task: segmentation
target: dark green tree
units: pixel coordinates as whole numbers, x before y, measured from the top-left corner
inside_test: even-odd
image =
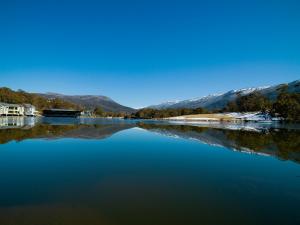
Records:
[[[225,111],[236,112],[247,112],[260,111],[265,112],[271,110],[272,106],[271,102],[264,96],[261,93],[257,92],[250,93],[252,94],[242,96],[238,96],[236,100],[234,101],[229,102],[225,108]]]
[[[276,101],[273,105],[273,113],[277,114],[287,120],[292,121],[300,121],[300,93],[287,93],[286,91],[282,91],[278,96]]]
[[[98,116],[104,116],[104,110],[100,107],[96,107],[94,110],[94,114]]]

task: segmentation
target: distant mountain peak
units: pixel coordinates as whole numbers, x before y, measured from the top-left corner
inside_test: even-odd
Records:
[[[205,96],[193,98],[185,101],[198,101],[208,99],[210,98],[219,96],[225,94],[223,93],[218,93],[216,94],[210,94]]]
[[[72,97],[90,98],[101,98],[113,101],[112,99],[106,96],[102,95],[94,95],[90,94],[82,95],[74,94],[76,95],[68,94],[64,94],[52,92],[46,92],[45,95],[61,96]]]
[[[266,89],[272,87],[270,86],[262,86],[260,87],[256,87],[244,88],[236,90],[232,90],[232,93],[240,93],[245,94],[243,95],[249,94],[255,91],[258,91]]]
[[[170,101],[166,101],[161,103],[157,105],[152,105],[144,108],[150,108],[159,109],[163,109],[173,105],[181,101],[179,100],[168,100]]]

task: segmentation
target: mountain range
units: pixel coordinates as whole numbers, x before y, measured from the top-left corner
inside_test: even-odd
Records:
[[[135,109],[121,105],[110,98],[106,96],[96,95],[67,95],[55,93],[46,93],[44,94],[40,93],[37,95],[39,95],[48,99],[52,99],[57,98],[76,104],[82,106],[87,109],[93,110],[96,107],[101,107],[104,111],[111,112],[120,112],[131,113],[136,111]]]
[[[170,101],[162,103],[157,105],[152,105],[145,108],[162,109],[168,109],[189,108],[193,109],[198,108],[205,108],[210,110],[217,109],[221,109],[225,107],[228,103],[235,100],[239,96],[244,96],[252,93],[256,91],[260,93],[265,96],[271,100],[275,100],[279,92],[282,87],[287,86],[288,92],[295,93],[300,93],[300,80],[296,80],[287,84],[282,84],[270,86],[259,87],[247,88],[235,90],[231,90],[227,92],[219,94],[213,94],[198,98],[191,99],[179,101]]]
[[[300,93],[300,80],[297,80],[286,84],[281,84],[269,86],[246,88],[235,90],[231,90],[224,93],[218,94],[213,94],[202,97],[190,99],[179,101],[170,101],[159,104],[146,107],[144,108],[163,109],[168,109],[189,108],[193,109],[201,107],[209,110],[220,109],[224,108],[228,103],[235,100],[239,96],[244,96],[252,93],[256,91],[260,93],[265,96],[271,100],[275,100],[278,94],[280,89],[286,85],[288,92],[295,93]],[[39,93],[37,94],[48,99],[52,99],[57,98],[79,105],[83,106],[84,108],[92,110],[96,107],[101,107],[104,111],[111,112],[119,112],[132,113],[136,111],[136,109],[122,105],[116,102],[110,98],[106,96],[98,95],[67,95],[55,93]]]

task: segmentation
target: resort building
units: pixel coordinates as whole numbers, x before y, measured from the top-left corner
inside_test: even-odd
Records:
[[[85,110],[87,111],[82,111],[80,115],[80,116],[85,117],[92,117],[93,116],[93,112],[91,111]]]
[[[35,106],[34,106],[30,104],[14,104],[4,103],[0,102],[0,116],[35,116],[37,112]]]
[[[36,110],[35,106],[34,106],[30,104],[26,104],[22,105],[24,106],[24,115],[29,116],[35,116],[36,114]]]
[[[24,106],[17,104],[0,103],[0,115],[5,116],[23,116],[24,114],[24,110],[25,110]]]

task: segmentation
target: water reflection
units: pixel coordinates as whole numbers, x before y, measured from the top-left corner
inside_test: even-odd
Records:
[[[120,131],[132,128],[137,127],[166,136],[196,140],[206,144],[225,147],[229,149],[249,153],[272,155],[284,160],[292,160],[300,163],[300,131],[298,125],[270,124],[208,124],[186,125],[180,125],[154,121],[132,121],[118,120],[96,119],[76,119],[72,118],[68,119],[50,118],[14,117],[2,117],[0,120],[0,143],[3,144],[13,141],[20,141],[28,139],[43,138],[49,139],[68,138],[93,139],[102,139],[107,138]]]
[[[63,125],[38,124],[30,128],[26,127],[18,128],[17,127],[4,129],[0,129],[0,144],[4,144],[13,141],[22,141],[28,139],[44,138],[49,139],[70,138],[93,139],[102,139],[107,138],[117,132],[134,127],[134,125],[126,124],[122,125],[122,124],[115,125],[117,124],[90,125],[83,124]]]
[[[32,117],[0,117],[0,129],[18,128],[30,128],[34,126],[36,122],[36,118]]]
[[[267,129],[264,126],[259,132],[245,129],[235,129],[213,128],[208,126],[204,127],[181,125],[175,125],[145,124],[140,123],[139,126],[150,131],[156,132],[166,136],[177,137],[196,140],[211,145],[216,145],[243,152],[250,153],[272,155],[285,160],[292,160],[300,163],[300,130],[296,129],[280,128],[280,129],[271,127]]]
[[[299,165],[290,161],[282,162],[273,157],[263,157],[236,153],[223,148],[259,154],[273,155],[281,159],[292,160],[299,163],[299,132],[294,125],[222,124],[201,124],[184,125],[153,121],[134,121],[128,120],[36,118],[31,120],[8,118],[13,121],[3,122],[3,126],[0,130],[0,193],[0,224],[11,225],[39,224],[48,225],[60,224],[69,225],[85,224],[94,225],[102,224],[111,225],[170,224],[174,225],[223,224],[233,225],[238,224],[266,224],[291,225],[300,223],[298,209],[300,201],[299,189],[300,185],[300,174]]]

